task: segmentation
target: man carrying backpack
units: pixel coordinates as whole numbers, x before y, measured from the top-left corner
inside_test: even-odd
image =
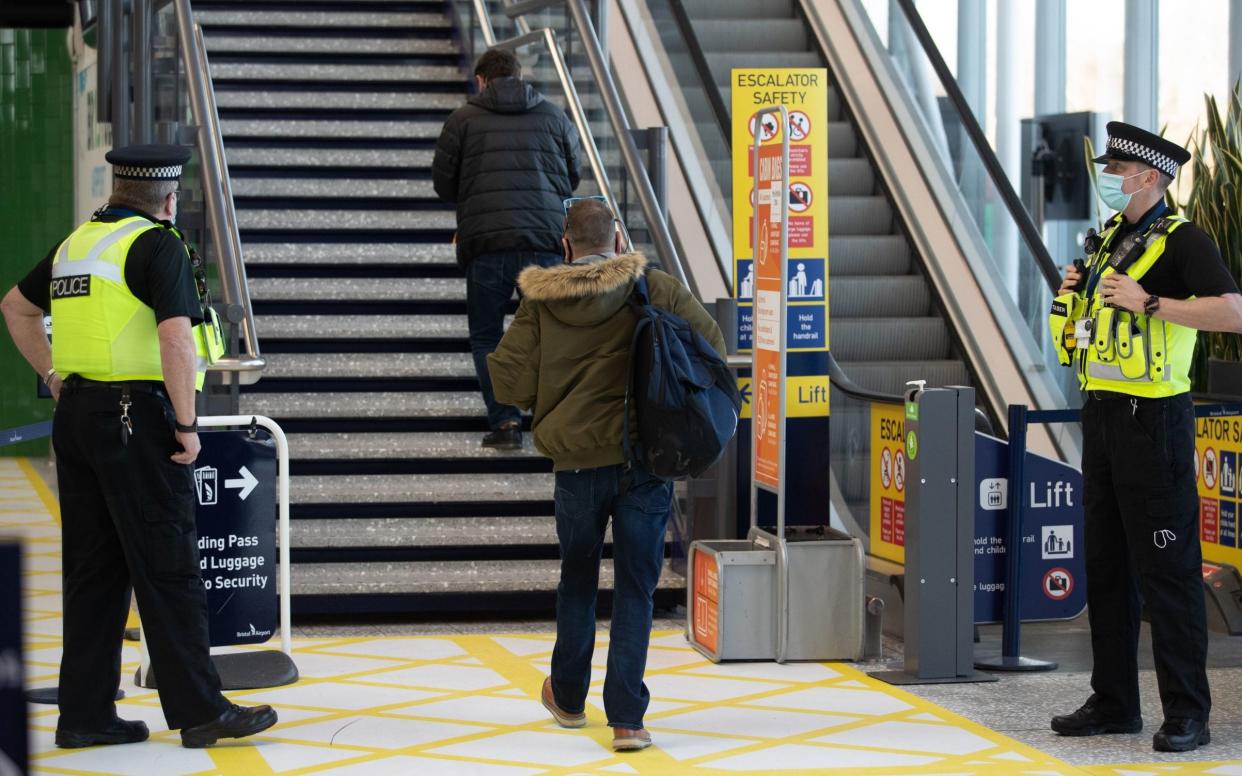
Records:
[[[665,272],[646,269],[647,261],[640,253],[620,253],[620,236],[609,205],[597,199],[582,199],[568,208],[563,241],[566,265],[554,267],[528,267],[517,279],[523,298],[515,319],[488,363],[497,400],[534,411],[534,442],[540,452],[553,459],[556,480],[555,510],[562,565],[557,602],[557,637],[549,676],[542,688],[542,702],[562,727],[583,727],[595,637],[595,605],[604,537],[609,518],[613,518],[614,594],[604,699],[608,723],[614,730],[613,748],[619,751],[643,749],[652,742],[642,722],[650,697],[643,680],[653,613],[653,597],[663,566],[666,526],[671,507],[672,485],[627,462],[624,414],[631,344],[638,316],[630,302],[636,280],[646,274],[651,303],[684,319],[720,353],[724,352],[723,336],[711,317],[687,289]]]

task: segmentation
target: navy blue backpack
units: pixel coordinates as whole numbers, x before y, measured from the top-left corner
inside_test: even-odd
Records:
[[[624,414],[626,431],[631,427],[631,410],[636,417],[638,444],[632,447],[627,431],[624,442],[627,459],[660,479],[674,480],[696,477],[719,459],[736,430],[741,401],[736,382],[725,361],[702,335],[696,332],[687,321],[664,309],[652,305],[645,276],[637,278],[630,301],[638,317],[631,345]]]

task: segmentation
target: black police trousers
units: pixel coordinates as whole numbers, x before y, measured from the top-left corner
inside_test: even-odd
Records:
[[[121,440],[121,391],[115,387],[65,385],[56,408],[53,427],[62,520],[64,601],[64,641],[59,683],[60,729],[79,732],[99,730],[116,718],[114,696],[119,684],[123,631],[127,620],[131,586],[135,593],[163,711],[170,730],[193,726],[215,719],[229,707],[210,657],[205,588],[201,581],[193,503],[192,466],[175,464],[168,456],[180,449],[174,438],[174,413],[163,393],[132,391],[129,412],[134,432],[124,446]]]
[[[1133,398],[1119,394],[1092,393],[1083,407],[1084,450],[1083,455],[1087,589],[1093,656],[1092,687],[1103,707],[1124,717],[1140,716],[1137,658],[1142,603],[1149,612],[1156,674],[1165,718],[1208,719],[1211,703],[1206,673],[1207,636],[1198,525],[1198,501],[1193,464],[1195,439],[1193,405],[1188,394],[1158,399]]]

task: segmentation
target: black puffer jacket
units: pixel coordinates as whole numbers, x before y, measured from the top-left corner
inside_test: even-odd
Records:
[[[480,254],[515,251],[539,251],[560,254],[564,218],[562,201],[573,193],[580,180],[579,135],[562,109],[548,102],[528,84],[517,78],[493,79],[486,88],[449,116],[438,139],[433,166],[434,189],[442,199],[457,204],[457,260],[463,266]]]

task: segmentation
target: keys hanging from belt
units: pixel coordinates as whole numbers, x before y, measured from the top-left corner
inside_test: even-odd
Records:
[[[120,402],[121,413],[120,420],[120,440],[122,447],[127,446],[129,439],[133,432],[133,426],[128,411],[132,405],[129,387],[123,387]]]

